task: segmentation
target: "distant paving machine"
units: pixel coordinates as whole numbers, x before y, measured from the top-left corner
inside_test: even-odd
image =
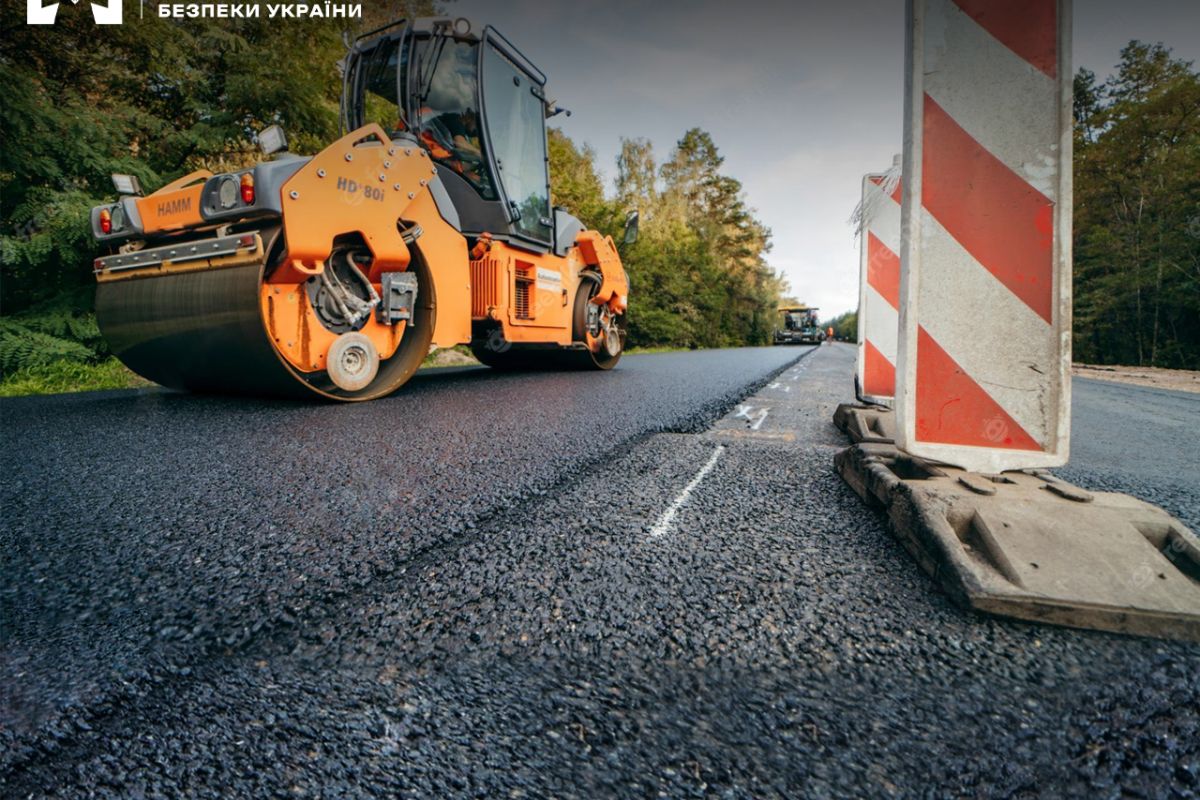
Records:
[[[628,281],[614,242],[550,203],[545,119],[559,112],[545,95],[546,77],[499,32],[461,18],[397,21],[354,40],[345,61],[341,110],[344,136],[312,158],[287,154],[283,132],[275,125],[260,133],[260,145],[273,159],[227,175],[198,170],[144,197],[132,176],[113,176],[121,199],[92,210],[92,232],[109,253],[95,260],[97,321],[116,355],[135,372],[166,386],[191,390],[369,400],[393,392],[410,378],[432,348],[468,344],[483,363],[499,368],[556,365],[609,370],[624,351]],[[636,236],[636,212],[627,223],[626,241]]]
[[[773,340],[776,345],[785,344],[820,344],[826,337],[825,332],[820,328],[817,314],[818,308],[801,305],[797,306],[782,307],[778,309],[778,318]]]

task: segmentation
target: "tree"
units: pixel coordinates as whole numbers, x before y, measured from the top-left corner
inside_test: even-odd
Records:
[[[604,189],[595,165],[595,153],[590,146],[577,147],[569,137],[557,128],[548,128],[548,139],[551,177],[551,205],[564,207],[581,220],[585,226],[599,230],[608,230],[612,227],[615,211],[604,195]]]
[[[770,231],[758,221],[744,200],[741,182],[720,172],[724,161],[710,135],[695,127],[684,134],[661,171],[664,188],[663,210],[669,218],[682,221],[712,247],[712,274],[707,278],[722,290],[719,313],[722,339],[766,343],[773,327],[774,308],[782,287],[782,279],[766,264],[765,257],[770,248]]]
[[[622,137],[621,142],[621,149],[617,159],[617,203],[630,210],[642,205],[649,209],[658,205],[657,176],[657,167],[651,143],[645,139],[631,139]]]
[[[720,172],[723,160],[709,133],[695,129],[686,132],[661,168],[650,141],[624,137],[618,157],[615,196],[604,198],[591,148],[577,146],[559,130],[549,133],[553,200],[601,231],[618,237],[627,211],[638,209],[641,215],[640,238],[635,244],[621,245],[621,255],[632,285],[628,318],[631,346],[710,347],[765,343],[769,338],[782,280],[765,262],[770,234],[745,203],[740,182]]]
[[[834,331],[834,336],[837,340],[853,342],[857,341],[857,311],[846,311],[825,322],[822,323],[822,327],[827,328],[832,327]]]
[[[1093,75],[1082,69],[1075,79],[1075,353],[1081,361],[1200,368],[1200,77],[1189,62],[1173,59],[1168,48],[1134,41],[1122,50],[1117,73],[1098,86]]]

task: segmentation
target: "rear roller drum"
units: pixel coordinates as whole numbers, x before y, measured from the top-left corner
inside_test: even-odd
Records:
[[[484,365],[500,370],[592,369],[609,370],[617,364],[623,351],[626,336],[623,315],[615,315],[606,307],[589,302],[600,288],[600,277],[590,273],[584,273],[575,301],[573,312],[573,341],[577,344],[586,344],[588,349],[567,349],[521,348],[506,341],[500,329],[496,328],[484,343],[472,345],[472,353]]]
[[[491,349],[485,345],[480,347],[472,347],[472,354],[484,365],[497,370],[506,371],[517,371],[553,369],[556,365],[553,358],[558,354],[554,351],[507,351],[503,352]]]
[[[563,353],[567,365],[574,368],[609,370],[617,364],[624,350],[626,335],[624,324],[624,316],[613,313],[607,305],[598,305],[591,302],[601,286],[600,276],[585,272],[575,300],[573,328],[573,340],[587,344],[588,350],[570,350]]]
[[[538,370],[553,369],[559,365],[555,362],[556,350],[527,350],[513,347],[504,337],[501,329],[497,327],[491,332],[486,341],[481,344],[471,343],[472,354],[484,365],[499,370]]]

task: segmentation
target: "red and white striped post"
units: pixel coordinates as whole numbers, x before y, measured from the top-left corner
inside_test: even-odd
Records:
[[[985,472],[1062,465],[1068,458],[1070,395],[1072,156],[1070,39],[1071,0],[908,0],[907,59],[897,391],[898,445],[911,454]]]
[[[899,298],[901,223],[901,156],[897,155],[889,172],[864,175],[859,215],[860,249],[860,286],[858,310],[858,344],[856,373],[860,399],[891,407],[895,395]]]

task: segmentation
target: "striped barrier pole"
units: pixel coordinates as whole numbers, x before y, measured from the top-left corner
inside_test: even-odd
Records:
[[[892,407],[895,394],[899,299],[901,220],[901,156],[897,154],[890,171],[864,176],[858,218],[860,241],[860,286],[858,310],[858,343],[856,373],[859,399],[881,405]]]
[[[981,472],[1055,466],[1067,462],[1070,423],[1072,77],[1070,63],[1071,0],[908,0],[900,299],[897,383],[898,445],[908,453]]]

